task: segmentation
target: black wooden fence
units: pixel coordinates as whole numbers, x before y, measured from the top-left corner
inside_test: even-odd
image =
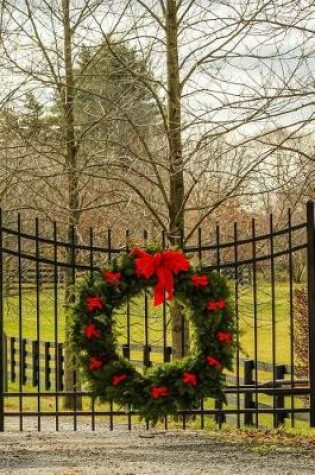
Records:
[[[288,213],[287,222],[276,227],[272,214],[269,219],[269,229],[259,233],[254,219],[246,232],[234,222],[230,236],[217,225],[213,233],[200,230],[188,242],[183,238],[183,250],[192,260],[206,268],[216,269],[228,276],[234,296],[236,321],[240,331],[238,339],[248,353],[245,358],[239,349],[235,358],[235,373],[227,375],[227,405],[223,407],[203,400],[199,409],[184,414],[179,420],[183,428],[198,422],[200,428],[207,427],[208,421],[214,418],[219,425],[226,421],[240,426],[244,424],[257,426],[266,425],[278,426],[284,422],[294,426],[299,422],[315,426],[315,236],[313,203],[308,203],[306,221],[296,224],[292,224],[292,213]],[[99,405],[85,389],[78,384],[78,375],[73,371],[73,387],[65,387],[64,376],[65,367],[64,340],[60,330],[64,323],[63,286],[66,269],[70,270],[67,276],[73,285],[85,272],[90,272],[103,265],[126,248],[121,242],[114,243],[114,234],[109,229],[105,242],[97,242],[92,229],[85,243],[76,243],[74,237],[69,241],[63,241],[55,223],[50,232],[40,232],[40,222],[36,219],[34,232],[23,226],[20,215],[15,226],[6,227],[0,220],[0,340],[2,347],[0,355],[0,431],[12,426],[20,430],[27,428],[30,420],[35,418],[37,430],[45,429],[45,420],[53,418],[56,430],[61,429],[65,419],[71,421],[74,431],[89,420],[91,428],[95,429],[97,423],[106,424],[112,429],[115,424],[125,423],[129,429],[138,421],[136,414],[111,405]],[[129,305],[125,308],[123,355],[146,368],[158,361],[170,361],[171,353],[167,308],[158,316],[151,312],[146,295],[142,309],[143,315],[142,341],[138,341],[133,331],[138,324]],[[294,291],[302,286],[307,290],[309,309],[308,337],[310,344],[307,377],[303,379],[299,376],[295,337],[295,327],[298,322],[295,308]],[[298,282],[296,270],[297,265],[307,265],[308,274],[305,282]],[[73,399],[73,407],[64,408],[62,403],[66,395]],[[142,237],[143,245],[151,238],[145,230]],[[158,325],[160,338],[156,341],[157,331],[151,330]],[[161,234],[161,245],[165,247],[166,237]],[[269,356],[267,363],[261,355],[267,352]],[[168,427],[170,420],[166,418],[164,426]],[[47,330],[52,337],[44,338]]]
[[[9,385],[17,382],[21,378],[23,387],[37,388],[39,379],[38,374],[41,373],[42,391],[51,391],[56,387],[61,393],[64,389],[64,344],[59,342],[57,346],[52,342],[48,342],[25,339],[20,340],[15,337],[9,337],[5,335],[3,344],[4,358],[4,383],[5,391],[9,392]],[[153,366],[158,363],[151,361],[150,355],[158,353],[164,355],[164,362],[171,361],[172,348],[155,345],[145,346],[138,344],[123,344],[120,349],[125,358],[130,358],[130,351],[136,351],[142,354],[142,359],[131,360],[135,366],[144,368]],[[239,362],[244,371],[240,382],[244,387],[250,389],[259,383],[255,379],[255,370],[262,371],[269,374],[269,381],[259,384],[262,394],[264,388],[273,388],[272,374],[273,368],[271,362],[257,361],[241,358]],[[276,382],[276,387],[284,387],[291,384],[290,379],[284,379],[292,375],[296,369],[281,363],[276,368],[277,377]],[[252,393],[246,393],[244,399],[244,409],[271,409],[271,404],[259,403],[257,407]],[[275,427],[281,426],[290,415],[286,412],[282,412],[276,415]],[[243,421],[245,425],[254,425],[253,413],[244,413]],[[280,393],[277,397],[277,408],[285,411],[285,397]],[[294,383],[307,390],[308,380],[300,379]],[[296,413],[296,420],[307,421],[309,417],[303,413]],[[230,385],[235,385],[236,379],[234,375],[228,375],[227,380]],[[220,416],[225,421],[224,413]],[[21,362],[19,357],[21,354]]]

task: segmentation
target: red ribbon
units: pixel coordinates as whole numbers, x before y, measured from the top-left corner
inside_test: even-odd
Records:
[[[181,252],[169,250],[158,252],[154,254],[150,254],[140,249],[133,249],[132,254],[136,256],[135,262],[136,274],[138,278],[141,277],[148,279],[153,276],[157,276],[157,282],[154,288],[154,306],[157,306],[164,302],[165,298],[170,301],[174,299],[174,280],[173,276],[183,271],[188,271],[190,266],[189,262]]]
[[[96,371],[102,368],[103,364],[103,362],[96,357],[90,356],[89,359],[89,370],[92,371]]]
[[[207,356],[207,362],[209,366],[213,366],[215,367],[220,371],[222,371],[223,367],[221,363],[216,358],[211,356]]]
[[[107,283],[111,283],[116,284],[120,281],[122,276],[120,272],[105,271],[104,274],[104,278]]]
[[[168,388],[165,386],[153,386],[151,390],[151,392],[153,399],[159,399],[160,397],[164,397],[168,395]]]
[[[183,376],[183,380],[182,380],[184,384],[189,385],[196,386],[197,384],[197,379],[196,375],[187,371],[185,371]]]
[[[104,306],[103,302],[101,297],[89,297],[86,299],[86,303],[89,312],[92,312],[96,310],[103,310]]]
[[[233,336],[228,332],[218,332],[216,336],[217,340],[222,343],[226,344],[230,344],[233,343]]]
[[[225,301],[222,299],[217,301],[212,301],[212,300],[208,302],[207,306],[208,310],[213,311],[219,311],[224,309],[225,307]]]
[[[127,375],[126,374],[122,374],[120,375],[114,375],[112,379],[112,382],[113,386],[117,386],[118,385],[122,382],[127,379]]]
[[[84,331],[85,335],[88,339],[99,338],[100,338],[101,334],[94,323],[90,323],[85,327]]]

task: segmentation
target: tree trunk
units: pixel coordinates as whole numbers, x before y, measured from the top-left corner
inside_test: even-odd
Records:
[[[169,231],[169,240],[171,245],[180,248],[182,245],[182,235],[184,228],[184,215],[183,211],[184,193],[183,161],[182,150],[181,123],[181,90],[178,51],[178,33],[177,10],[176,0],[167,0],[166,9],[166,33],[167,55],[168,97],[168,127],[170,179]],[[177,359],[187,354],[189,350],[189,333],[188,322],[184,320],[182,306],[176,302],[171,306],[173,358]]]
[[[75,267],[76,255],[74,246],[77,241],[77,228],[80,216],[79,207],[78,174],[77,176],[77,148],[75,136],[74,111],[73,109],[74,95],[73,69],[72,56],[72,37],[70,21],[70,0],[62,0],[64,28],[64,54],[65,76],[65,86],[62,95],[66,149],[66,161],[68,184],[69,214],[68,225],[68,241],[74,245],[67,250],[67,262],[70,266],[65,269],[65,351],[64,378],[64,390],[71,392],[75,388],[80,391],[80,382],[78,373],[73,370],[71,350],[69,344],[69,330],[71,318],[71,310],[69,306],[74,303],[74,295],[71,288],[75,282]],[[64,401],[64,409],[82,409],[82,401],[80,397],[75,399],[71,396],[65,396]]]

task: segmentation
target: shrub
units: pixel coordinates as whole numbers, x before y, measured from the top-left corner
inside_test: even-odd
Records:
[[[307,379],[309,371],[309,337],[308,330],[309,332],[308,311],[308,296],[306,287],[300,289],[296,289],[294,293],[294,309],[295,317],[294,334],[295,340],[294,344],[297,364],[296,369],[296,374],[298,377]]]

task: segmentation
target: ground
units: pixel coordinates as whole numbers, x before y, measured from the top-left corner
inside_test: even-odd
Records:
[[[215,475],[315,475],[315,437],[306,439],[274,436],[267,433],[257,436],[254,432],[241,435],[234,433],[225,435],[218,433],[193,432],[115,431],[106,431],[97,432],[45,432],[41,433],[31,432],[9,432],[0,434],[0,475],[144,475]]]

